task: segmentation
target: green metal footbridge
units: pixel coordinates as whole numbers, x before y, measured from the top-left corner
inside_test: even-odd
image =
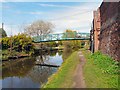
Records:
[[[64,33],[54,34],[48,34],[44,35],[36,36],[33,37],[33,42],[37,43],[44,42],[58,41],[72,40],[89,40],[90,38],[90,34],[88,33],[78,33],[74,32],[76,33],[71,32],[73,33],[69,32],[68,33]]]

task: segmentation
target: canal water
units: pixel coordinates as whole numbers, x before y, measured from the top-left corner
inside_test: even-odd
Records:
[[[37,65],[35,64],[38,63],[39,63],[51,65],[59,65],[59,66],[61,65],[63,61],[62,56],[62,51],[53,51],[55,52],[51,52],[39,55],[40,56],[31,57],[27,58],[19,59],[8,61],[2,62],[6,65],[2,67],[2,79],[0,81],[2,81],[2,88],[39,88],[47,82],[49,77],[54,73],[57,71],[58,67],[43,66]]]

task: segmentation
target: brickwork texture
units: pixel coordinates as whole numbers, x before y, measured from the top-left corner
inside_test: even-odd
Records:
[[[99,40],[100,41],[99,44],[99,49],[101,52],[110,56],[114,59],[120,61],[120,13],[119,15],[120,11],[120,2],[103,2],[100,7],[100,12],[101,26]]]

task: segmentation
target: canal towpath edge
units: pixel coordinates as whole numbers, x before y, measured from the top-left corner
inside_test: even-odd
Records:
[[[83,72],[83,68],[85,64],[86,60],[84,56],[80,50],[78,53],[78,55],[80,59],[79,58],[80,62],[77,66],[75,72],[73,86],[73,88],[86,88],[85,80],[84,77]]]

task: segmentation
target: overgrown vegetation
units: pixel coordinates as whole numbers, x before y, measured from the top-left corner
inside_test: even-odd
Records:
[[[94,60],[94,64],[101,68],[103,73],[114,74],[118,74],[118,62],[114,60],[110,57],[106,55],[104,55],[98,51],[99,52],[95,52],[95,53],[91,55],[91,60],[92,58]]]
[[[83,48],[84,46],[87,46],[87,45],[85,45],[85,42],[86,42],[86,44],[89,44],[89,41],[87,40],[86,41],[82,41],[82,40],[70,40],[70,41],[63,41],[62,43],[63,43],[63,46],[67,48],[75,49],[76,50],[80,49],[80,48]],[[78,37],[78,36],[75,36],[77,32],[72,30],[66,30],[66,32],[65,32],[68,38],[75,38],[75,37]],[[67,37],[63,35],[63,38]],[[80,37],[80,36],[79,36]]]
[[[24,34],[19,34],[11,37],[7,37],[1,38],[1,39],[0,43],[1,41],[0,46],[2,46],[2,60],[4,60],[8,59],[9,56],[16,56],[20,55],[18,56],[22,55],[20,56],[28,54],[31,55],[33,53],[34,47],[33,42],[32,44],[32,39],[28,36]]]
[[[98,51],[98,52],[93,53],[95,54],[91,54],[91,53],[87,51],[83,51],[84,55],[85,55],[87,60],[85,65],[84,70],[85,81],[88,88],[118,88],[118,71],[119,67],[118,66],[118,62],[109,57],[110,56],[104,55]]]
[[[1,42],[2,46],[2,50],[9,49],[10,48],[14,49],[14,50],[19,52],[24,51],[26,52],[32,50],[33,49],[32,40],[30,37],[24,34],[20,34],[16,35],[12,37],[8,37],[2,38]]]
[[[66,88],[64,87],[68,88],[72,88],[74,73],[74,72],[78,63],[79,63],[79,58],[77,52],[78,51],[74,52],[63,62],[63,63],[59,69],[55,74],[50,77],[47,83],[44,87],[45,88]]]

